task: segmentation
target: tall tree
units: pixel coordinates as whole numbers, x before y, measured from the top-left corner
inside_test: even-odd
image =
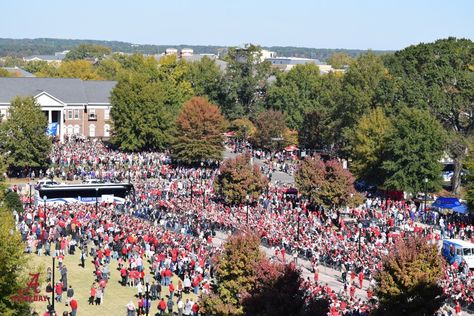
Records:
[[[188,62],[188,68],[187,79],[191,84],[196,96],[207,96],[212,103],[219,105],[223,73],[215,61],[205,56],[201,60],[193,62]]]
[[[397,116],[393,119],[394,127],[392,131],[387,138],[385,160],[382,165],[382,168],[386,174],[385,186],[390,189],[401,190],[415,194],[422,191],[424,187],[423,180],[425,178],[429,179],[428,186],[429,190],[438,190],[441,185],[441,175],[442,167],[439,161],[444,153],[446,136],[441,124],[427,111],[402,107]]]
[[[474,52],[474,42],[468,39],[447,38],[431,43],[424,43],[406,48],[386,58],[386,65],[392,75],[403,82],[396,96],[399,101],[423,109],[429,109],[440,121],[447,131],[451,132],[457,137],[450,137],[449,155],[454,159],[454,174],[452,178],[452,191],[458,195],[460,187],[460,179],[463,158],[467,151],[467,145],[466,138],[472,136],[474,129],[474,73],[472,68]]]
[[[257,118],[255,122],[256,131],[251,141],[255,147],[268,150],[281,150],[284,145],[284,135],[287,130],[284,113],[280,112],[281,111],[267,110],[260,113]]]
[[[191,163],[208,160],[221,160],[223,155],[224,147],[223,143],[224,119],[217,106],[209,103],[208,100],[202,97],[194,97],[185,104],[181,110],[176,122],[176,133],[172,148],[172,157],[177,160],[187,163]]]
[[[343,52],[335,52],[325,61],[334,68],[337,69],[341,69],[351,64],[353,60],[347,53]]]
[[[288,72],[279,73],[275,83],[271,85],[268,91],[267,106],[272,109],[280,111],[286,114],[287,122],[288,126],[293,129],[299,129],[302,124],[305,112],[317,109],[322,111],[322,107],[319,102],[319,98],[321,87],[321,78],[319,69],[317,65],[311,63],[304,65],[297,65]]]
[[[11,300],[12,295],[16,295],[20,289],[24,286],[23,277],[27,263],[27,259],[24,253],[24,245],[22,241],[21,236],[17,230],[14,219],[12,215],[12,210],[4,203],[5,195],[5,187],[3,173],[6,172],[2,162],[3,158],[0,154],[0,269],[2,272],[0,275],[0,314],[5,316],[30,315],[30,311],[29,304],[22,302]]]
[[[271,74],[270,62],[261,62],[261,47],[250,44],[243,48],[238,48],[234,47],[229,49],[225,59],[228,63],[222,83],[222,87],[219,104],[221,105],[223,113],[230,119],[234,119],[243,116],[254,117],[258,109],[262,107],[266,93],[267,85],[267,80]]]
[[[256,129],[255,125],[247,118],[238,118],[240,119],[233,120],[230,124],[229,128],[233,131],[235,132],[235,137],[238,139],[243,140],[247,140],[255,135]]]
[[[250,165],[250,157],[246,155],[239,155],[233,159],[226,159],[221,166],[219,174],[214,183],[214,187],[218,195],[222,197],[227,203],[235,204],[244,202],[247,195],[255,200],[268,185],[268,180],[260,171],[257,165]]]
[[[241,296],[250,291],[255,285],[255,280],[257,273],[255,267],[264,257],[263,253],[260,249],[260,240],[258,236],[247,232],[234,235],[228,238],[224,246],[224,250],[217,259],[216,276],[217,287],[216,292],[205,298],[203,303],[203,307],[206,312],[212,315],[244,315],[244,310],[241,300]]]
[[[361,116],[365,114],[376,105],[375,99],[379,84],[383,78],[387,76],[387,73],[381,58],[370,51],[369,53],[360,55],[350,66],[343,78],[342,90],[341,97],[338,101],[337,107],[333,113],[333,118],[338,130],[336,134],[342,135],[345,137],[339,137],[338,141],[340,146],[346,147],[344,143]]]
[[[111,49],[108,47],[98,45],[86,44],[82,44],[70,50],[66,55],[64,59],[66,61],[72,60],[89,59],[103,59],[107,55],[111,54]]]
[[[386,143],[389,141],[388,137],[392,130],[392,122],[385,114],[382,108],[378,107],[377,108],[362,116],[355,128],[354,133],[349,136],[349,155],[352,159],[351,169],[356,176],[369,182],[369,183],[378,185],[383,184],[385,179],[382,164],[384,160]]]
[[[426,239],[419,236],[412,236],[405,239],[398,239],[394,249],[382,260],[383,268],[375,277],[378,286],[375,289],[375,293],[379,300],[379,306],[374,315],[414,315],[433,315],[442,305],[445,299],[442,288],[437,283],[443,274],[443,260],[439,253],[436,245],[427,243]]]
[[[57,70],[57,77],[66,78],[79,78],[85,80],[99,80],[103,79],[97,72],[93,66],[91,62],[84,60],[73,60],[69,61],[63,61],[60,65]]]
[[[153,58],[147,58],[136,54],[128,57],[115,57],[120,63],[124,69],[121,73],[119,80],[111,95],[111,102],[112,106],[111,115],[113,120],[112,141],[124,150],[136,151],[150,149],[157,149],[162,150],[170,144],[176,118],[183,104],[190,98],[193,93],[191,86],[185,79],[186,65],[176,61],[176,58],[166,58],[159,63]]]
[[[13,99],[9,108],[9,118],[0,124],[0,151],[6,155],[6,161],[10,170],[30,168],[46,167],[48,164],[48,157],[51,147],[51,140],[46,134],[47,124],[47,120],[39,105],[35,101],[33,97],[27,97],[23,98],[17,97]]]
[[[331,207],[335,206],[348,205],[352,204],[355,197],[354,179],[351,173],[347,170],[343,169],[342,164],[336,160],[330,160],[326,162],[322,161],[319,156],[314,157],[309,157],[301,161],[296,172],[295,177],[296,186],[301,194],[307,197],[315,204]]]

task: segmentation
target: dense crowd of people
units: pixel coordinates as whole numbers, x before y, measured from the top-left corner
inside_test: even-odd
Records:
[[[263,244],[274,253],[273,259],[287,262],[295,255],[309,263],[312,277],[306,277],[302,286],[315,297],[327,299],[330,303],[330,315],[368,315],[373,301],[374,275],[381,267],[383,257],[388,254],[397,239],[409,234],[422,234],[429,242],[438,243],[443,236],[474,240],[473,227],[465,222],[449,220],[410,201],[397,201],[379,197],[368,198],[363,206],[353,209],[331,209],[315,208],[307,201],[299,199],[287,188],[272,184],[259,198],[243,205],[227,206],[214,197],[212,184],[219,170],[207,164],[192,168],[171,165],[169,156],[164,153],[124,153],[110,148],[100,141],[82,140],[72,140],[55,145],[50,157],[53,166],[37,176],[59,177],[65,180],[82,180],[96,178],[108,181],[130,181],[134,186],[134,192],[128,196],[122,209],[110,204],[58,204],[50,205],[25,203],[24,213],[16,214],[18,225],[29,252],[57,257],[60,265],[65,255],[79,255],[82,262],[94,260],[94,282],[91,286],[89,304],[100,305],[107,297],[107,283],[113,273],[109,268],[110,260],[117,260],[120,270],[118,276],[123,286],[137,287],[138,301],[127,304],[127,315],[141,315],[147,306],[157,306],[159,313],[176,306],[180,315],[199,315],[199,301],[183,301],[181,294],[191,292],[198,295],[209,292],[213,276],[212,258],[221,250],[212,239],[217,231],[226,234],[249,227],[260,235]],[[464,266],[446,265],[444,278],[440,282],[451,301],[463,306],[472,305],[474,298],[474,275]],[[341,290],[332,289],[318,278],[321,265],[341,271]],[[48,284],[57,296],[67,289],[67,277],[58,284]],[[151,296],[148,302],[144,296],[144,284],[149,282]],[[167,301],[160,293],[165,286],[171,292]],[[171,275],[179,276],[179,284],[171,283]],[[356,288],[363,290],[364,295],[356,295]],[[150,269],[145,269],[146,260],[150,263]]]

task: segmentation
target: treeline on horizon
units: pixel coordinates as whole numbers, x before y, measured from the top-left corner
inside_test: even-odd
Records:
[[[38,38],[36,39],[20,39],[0,38],[0,56],[9,56],[22,57],[34,55],[49,55],[60,51],[69,50],[83,44],[99,45],[108,47],[114,52],[153,54],[159,54],[164,53],[167,48],[177,48],[175,49],[189,48],[193,49],[195,54],[202,54],[206,53],[218,55],[224,53],[228,47],[224,46],[200,45],[187,45],[183,44],[177,45],[167,45],[135,44],[118,41],[93,40],[71,39]],[[276,52],[278,56],[291,57],[311,58],[325,61],[333,54],[337,52],[344,52],[354,58],[367,51],[367,50],[336,48],[338,49],[297,47],[289,46],[276,46],[266,47],[261,48]],[[393,51],[390,51],[374,50],[374,54],[385,54]]]

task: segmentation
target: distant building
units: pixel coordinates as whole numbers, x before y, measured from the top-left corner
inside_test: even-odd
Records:
[[[35,75],[21,68],[14,66],[16,67],[1,67],[6,70],[14,77],[35,77]]]
[[[8,109],[12,100],[17,96],[25,97],[28,96],[33,96],[40,105],[48,120],[49,124],[57,123],[57,135],[62,141],[65,135],[75,135],[96,138],[109,138],[111,126],[110,119],[110,111],[111,107],[109,99],[111,91],[116,85],[116,81],[90,81],[78,79],[66,78],[10,78],[0,78],[0,113],[2,117],[8,119]]]
[[[165,51],[165,55],[178,55],[178,50],[174,48],[167,48]]]
[[[54,63],[52,62],[61,63],[65,56],[61,55],[55,56],[57,55],[31,55],[33,56],[24,57],[23,60],[27,62],[34,61],[45,61],[49,63]]]
[[[261,60],[262,62],[267,59],[272,58],[276,58],[277,56],[275,52],[266,50],[261,50]]]
[[[265,59],[265,60],[270,62],[272,66],[281,70],[286,71],[291,70],[294,66],[298,65],[302,65],[312,63],[319,67],[321,73],[327,73],[335,70],[331,66],[316,59],[303,58],[293,57],[277,57],[273,58],[269,58]]]
[[[193,56],[194,51],[192,50],[194,49],[186,48],[181,50],[180,55],[183,59],[183,57]]]

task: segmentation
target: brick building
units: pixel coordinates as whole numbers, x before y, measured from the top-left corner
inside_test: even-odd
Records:
[[[48,120],[49,124],[57,124],[57,135],[62,141],[65,135],[79,135],[87,137],[102,138],[109,138],[111,125],[110,120],[110,110],[111,106],[109,101],[110,93],[117,83],[114,81],[90,81],[78,79],[60,78],[0,78],[0,115],[3,119],[8,118],[8,108],[12,100],[17,96],[33,96],[40,105]]]

